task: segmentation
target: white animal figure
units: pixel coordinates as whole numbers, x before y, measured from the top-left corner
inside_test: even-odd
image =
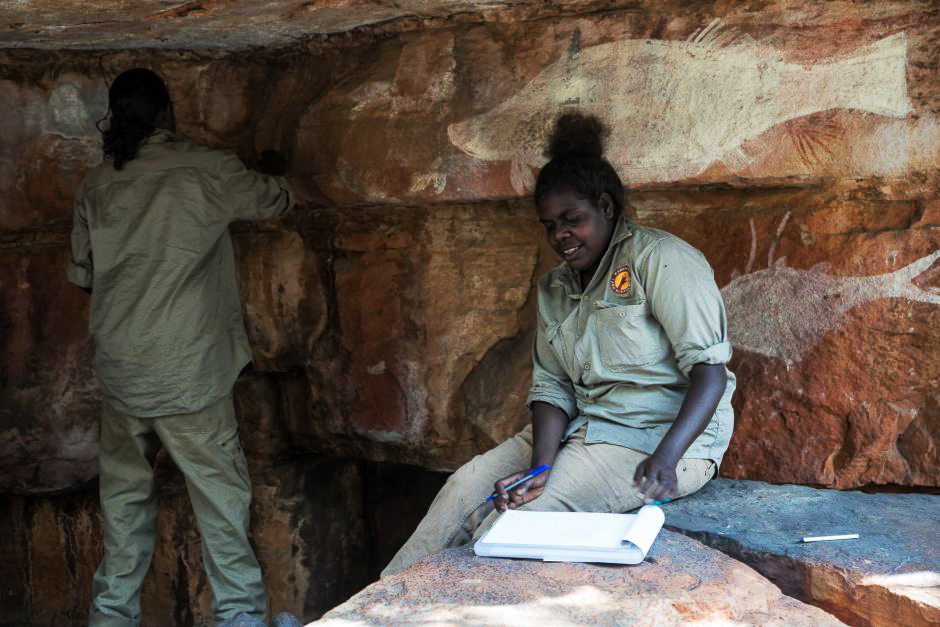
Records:
[[[940,251],[935,251],[894,272],[864,277],[837,277],[826,274],[827,264],[820,264],[808,270],[785,267],[785,258],[781,258],[770,268],[737,277],[721,290],[727,309],[731,342],[735,348],[741,348],[783,361],[789,365],[800,361],[803,354],[817,343],[823,334],[840,327],[846,312],[855,306],[883,298],[901,298],[940,305],[940,288],[920,289],[911,281],[926,271],[940,256]]]
[[[571,107],[599,115],[611,127],[607,157],[628,183],[676,180],[697,175],[717,161],[736,169],[751,161],[740,148],[745,142],[788,120],[835,108],[851,108],[886,116],[905,117],[911,110],[906,84],[907,38],[902,32],[855,51],[853,55],[810,66],[784,62],[779,51],[721,27],[717,20],[686,41],[621,40],[575,51],[549,66],[511,97],[488,112],[448,127],[449,140],[463,151],[480,159],[512,161],[511,175],[514,188],[531,184],[531,177],[519,177],[519,167],[544,164],[543,147],[552,123],[559,112]]]

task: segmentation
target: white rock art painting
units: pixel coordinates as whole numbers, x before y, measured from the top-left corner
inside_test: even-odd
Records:
[[[724,27],[717,20],[685,41],[627,39],[573,51],[544,70],[511,97],[488,112],[449,126],[449,140],[465,153],[486,160],[499,160],[534,166],[544,164],[543,147],[552,122],[559,112],[571,106],[601,116],[611,127],[607,156],[629,184],[669,181],[695,176],[717,162],[733,170],[743,168],[753,159],[742,150],[743,144],[777,125],[806,115],[837,108],[855,109],[884,116],[904,117],[912,110],[907,91],[907,36],[902,32],[855,50],[849,55],[808,66],[785,62],[780,51]],[[517,174],[512,180],[517,192],[521,179]]]
[[[912,281],[929,269],[940,256],[940,250],[921,258],[894,272],[863,277],[840,277],[827,274],[828,264],[820,264],[808,270],[785,267],[785,258],[781,258],[768,268],[737,277],[721,290],[727,308],[730,336],[733,346],[783,361],[789,366],[800,361],[805,352],[817,344],[823,334],[841,327],[847,311],[856,306],[879,299],[898,298],[940,305],[940,288],[919,288]]]

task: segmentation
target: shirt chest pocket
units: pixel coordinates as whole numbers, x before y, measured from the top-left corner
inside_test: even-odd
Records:
[[[636,304],[603,308],[594,312],[593,317],[598,351],[601,363],[607,368],[613,371],[624,371],[661,360],[669,350],[669,345],[664,336],[661,325],[647,313],[645,304]]]
[[[577,322],[576,317],[572,316],[560,323],[552,323],[547,326],[545,332],[545,338],[552,349],[556,358],[566,373],[571,374],[569,366],[571,356],[574,349],[572,342],[576,336]]]

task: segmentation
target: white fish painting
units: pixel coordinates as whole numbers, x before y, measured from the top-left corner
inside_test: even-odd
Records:
[[[727,307],[730,340],[735,348],[741,348],[783,361],[789,366],[800,361],[806,351],[816,345],[823,334],[841,327],[845,313],[853,307],[879,299],[900,298],[940,305],[940,288],[919,288],[912,281],[927,270],[940,256],[940,251],[935,251],[894,272],[878,275],[858,277],[840,277],[827,274],[825,263],[806,270],[785,267],[785,258],[780,258],[770,268],[737,277],[720,290]]]
[[[905,117],[912,109],[907,93],[907,39],[904,33],[895,34],[845,56],[808,66],[786,62],[779,51],[721,26],[717,20],[685,41],[625,39],[574,51],[546,68],[511,97],[487,112],[449,126],[449,140],[465,153],[486,160],[512,161],[512,183],[517,192],[524,181],[518,174],[519,165],[540,165],[545,162],[542,152],[552,121],[560,111],[572,107],[601,116],[611,128],[607,156],[627,184],[675,180],[698,175],[716,162],[733,169],[743,167],[752,160],[741,147],[774,126],[806,115],[837,108],[855,109],[884,116]]]

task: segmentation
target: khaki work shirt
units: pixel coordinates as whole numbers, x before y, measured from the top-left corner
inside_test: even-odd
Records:
[[[585,443],[606,442],[652,454],[674,421],[689,385],[689,372],[695,363],[726,364],[731,356],[724,305],[709,265],[700,252],[677,237],[656,229],[643,227],[620,219],[594,277],[582,293],[578,273],[564,263],[543,276],[538,283],[538,328],[533,354],[533,384],[526,404],[542,401],[562,409],[570,419],[564,439],[587,423]],[[736,377],[728,370],[726,388],[715,413],[705,430],[691,445],[683,457],[710,459],[719,464],[730,440],[734,414],[730,404]]]
[[[109,158],[89,174],[77,190],[71,239],[72,257],[66,272],[71,283],[92,289],[90,331],[95,343],[95,364],[106,401],[117,411],[142,418],[198,411],[228,394],[240,370],[251,358],[242,318],[229,225],[232,221],[270,218],[285,213],[294,203],[284,178],[268,176],[246,169],[237,157],[177,140],[172,133],[158,129],[139,149],[138,155],[116,172]]]

